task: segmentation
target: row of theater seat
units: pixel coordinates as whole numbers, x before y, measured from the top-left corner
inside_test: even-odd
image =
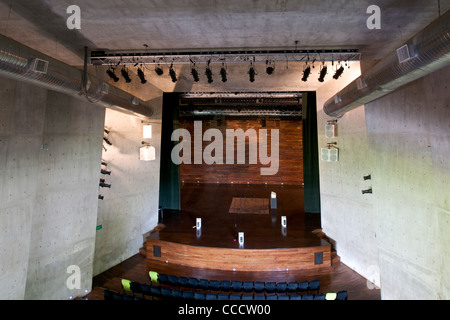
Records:
[[[184,299],[202,301],[204,300],[209,301],[220,300],[218,301],[235,300],[284,300],[347,300],[347,291],[340,291],[336,293],[316,294],[306,294],[302,295],[298,294],[249,294],[244,293],[240,294],[236,293],[232,293],[228,294],[224,293],[200,292],[201,291],[194,292],[175,289],[171,289],[166,287],[152,287],[157,289],[151,292],[151,298]],[[118,293],[108,289],[104,289],[104,296],[105,300],[139,300],[138,297]],[[143,293],[143,298],[145,298],[145,293]]]
[[[300,292],[315,292],[319,293],[320,283],[318,280],[291,282],[279,281],[281,282],[269,281],[265,282],[261,281],[246,281],[214,280],[200,279],[192,277],[188,278],[183,276],[168,275],[160,273],[154,271],[150,271],[149,274],[150,279],[153,284],[160,284],[178,287],[185,287],[194,289],[209,290],[213,291],[254,292],[259,293],[263,292],[267,293]]]

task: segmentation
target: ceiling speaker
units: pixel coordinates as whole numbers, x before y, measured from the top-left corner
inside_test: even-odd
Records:
[[[322,161],[331,162],[337,162],[339,159],[339,149],[334,147],[329,147],[331,148],[321,148],[321,159]]]

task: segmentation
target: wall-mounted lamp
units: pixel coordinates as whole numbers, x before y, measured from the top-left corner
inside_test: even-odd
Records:
[[[154,147],[149,145],[145,145],[140,148],[140,160],[143,161],[151,161],[156,159],[156,152]]]
[[[151,139],[152,137],[152,126],[150,125],[144,125],[143,128],[143,138],[146,139]]]

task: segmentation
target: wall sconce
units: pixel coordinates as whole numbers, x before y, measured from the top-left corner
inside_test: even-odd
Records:
[[[140,160],[143,161],[151,161],[156,159],[156,152],[154,147],[149,145],[145,145],[140,148]]]
[[[143,128],[143,138],[146,139],[151,139],[152,137],[152,126],[150,125],[144,125]]]

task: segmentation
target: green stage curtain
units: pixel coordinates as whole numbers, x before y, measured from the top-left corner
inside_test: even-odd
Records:
[[[320,213],[320,194],[319,171],[318,139],[317,124],[317,117],[316,96],[316,92],[307,92],[302,95],[303,105],[303,155],[304,177],[304,211],[310,213]]]
[[[163,93],[163,104],[161,138],[161,152],[160,175],[160,182],[159,205],[161,209],[169,209],[180,210],[180,178],[179,165],[175,165],[172,161],[171,156],[171,152],[174,146],[178,142],[170,140],[173,131],[179,127],[179,93]]]

